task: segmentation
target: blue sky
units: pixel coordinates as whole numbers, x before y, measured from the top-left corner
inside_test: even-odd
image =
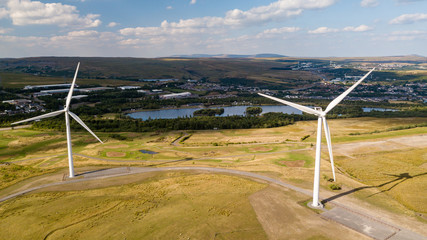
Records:
[[[427,0],[61,0],[38,1],[24,0],[0,0],[0,57],[63,56],[148,57],[161,57],[182,54],[241,54],[274,53],[291,56],[312,57],[322,57],[385,56],[415,54],[427,56]]]

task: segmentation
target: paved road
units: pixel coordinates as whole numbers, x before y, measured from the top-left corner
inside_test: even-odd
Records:
[[[322,217],[336,222],[361,233],[374,239],[389,240],[407,240],[425,240],[427,238],[418,234],[383,221],[366,213],[354,210],[347,206],[345,206],[333,200],[329,202],[334,206],[331,210],[325,210],[321,215]],[[157,168],[137,167],[122,167],[118,168],[98,170],[77,175],[81,178],[46,184],[19,192],[0,199],[0,202],[40,189],[47,187],[87,181],[95,179],[101,179],[120,176],[143,173],[165,171],[204,171],[218,173],[235,175],[262,180],[274,184],[299,192],[306,195],[311,196],[312,192],[272,178],[255,173],[229,169],[202,167],[161,167]]]

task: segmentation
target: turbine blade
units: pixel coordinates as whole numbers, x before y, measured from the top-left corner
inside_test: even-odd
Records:
[[[68,114],[73,118],[82,126],[97,139],[99,142],[103,143],[89,128],[89,127],[85,125],[85,124],[78,116],[73,113],[69,111],[68,110]]]
[[[77,76],[79,68],[80,62],[78,62],[74,77],[68,94],[67,96],[65,108],[68,110],[69,109],[69,105],[71,100],[74,89],[74,87]]]
[[[311,108],[294,103],[284,100],[274,97],[260,93],[257,93],[262,96],[273,100],[284,104],[290,106],[307,113],[313,114],[319,116],[322,114],[322,113],[318,111]]]
[[[52,112],[35,117],[31,118],[16,122],[12,123],[12,125],[18,124],[31,121],[38,120],[50,117],[53,117],[61,114],[65,112],[65,110],[60,110],[58,111]]]
[[[325,137],[326,137],[329,154],[331,163],[331,165],[333,176],[334,181],[336,181],[334,166],[333,154],[332,152],[331,137],[329,127],[328,125],[325,117],[323,117],[323,122],[325,133]]]
[[[331,110],[347,96],[350,92],[354,90],[355,86],[356,87],[365,79],[371,74],[371,72],[375,70],[375,68],[374,68],[370,71],[354,84],[354,85],[349,88],[343,93],[331,102],[327,107],[324,112],[326,114]]]

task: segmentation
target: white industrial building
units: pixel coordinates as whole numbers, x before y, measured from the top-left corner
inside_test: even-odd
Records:
[[[42,94],[51,94],[64,93],[68,93],[69,91],[69,89],[52,89],[50,90],[43,90],[39,92]],[[79,91],[79,89],[74,89],[75,92]]]
[[[24,87],[24,90],[43,89],[44,88],[70,88],[71,86],[71,84],[52,84],[50,85],[28,85]],[[76,83],[75,86],[76,87],[78,87]]]
[[[182,98],[186,98],[191,97],[192,94],[189,92],[181,92],[183,93],[179,93],[167,94],[159,96],[160,99],[171,99]]]
[[[132,90],[139,89],[142,87],[138,86],[122,86],[118,87],[118,89],[123,90]]]
[[[31,100],[25,99],[16,99],[14,100],[6,100],[1,102],[3,103],[7,103],[13,105],[20,105],[27,104],[31,103]]]
[[[89,88],[79,89],[80,92],[87,93],[98,91],[102,91],[111,90],[115,88],[107,87],[92,87],[94,88]]]

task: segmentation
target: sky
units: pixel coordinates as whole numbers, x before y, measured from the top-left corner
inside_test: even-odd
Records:
[[[175,55],[204,54],[248,54],[271,53],[297,57],[349,57],[390,56],[414,54],[427,56],[427,0],[54,0],[42,1],[20,0],[0,0],[0,58],[13,57],[61,56],[102,57],[165,57]]]

